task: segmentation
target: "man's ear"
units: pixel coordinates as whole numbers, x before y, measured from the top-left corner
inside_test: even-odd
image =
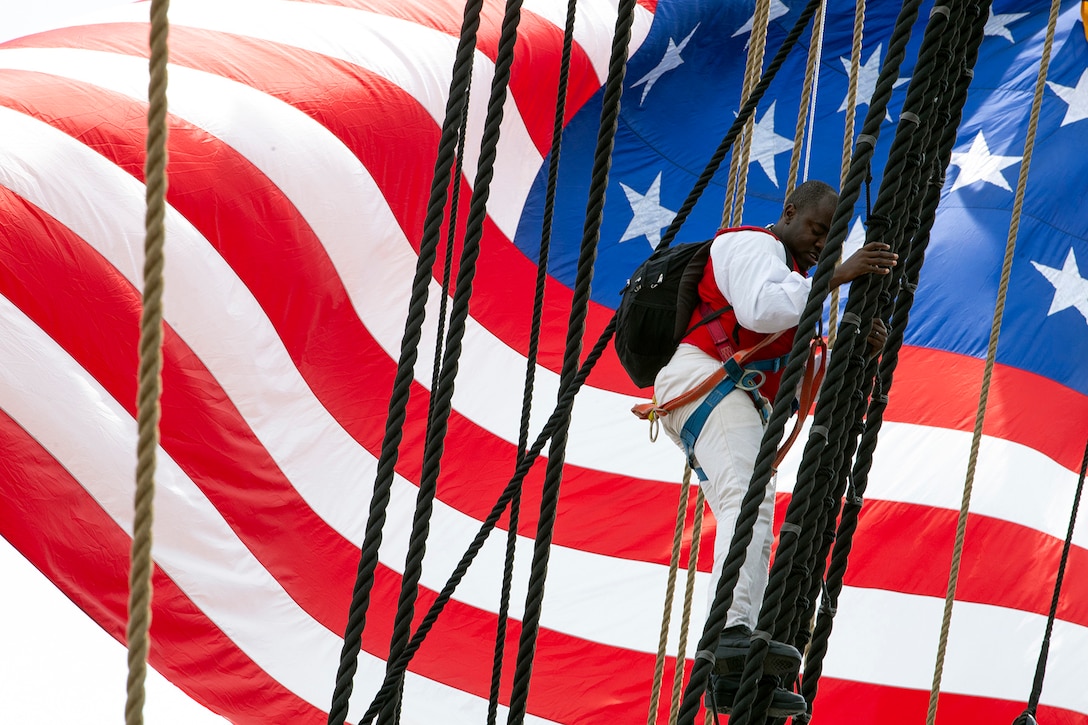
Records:
[[[789,223],[795,217],[797,212],[796,207],[791,203],[787,203],[783,209],[782,217],[785,223]]]

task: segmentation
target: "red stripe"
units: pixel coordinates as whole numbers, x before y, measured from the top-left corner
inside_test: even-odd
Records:
[[[510,97],[515,101],[531,138],[542,156],[550,152],[564,29],[554,25],[527,9],[522,9],[509,86]],[[458,2],[411,5],[393,0],[304,0],[308,2],[359,9],[406,20],[460,38],[464,4]],[[569,121],[575,114],[600,88],[590,58],[576,42],[572,47],[565,121]],[[477,36],[477,49],[492,61],[496,62],[505,4],[497,0],[486,0],[483,4]],[[487,93],[487,89],[478,89],[475,93]]]
[[[70,474],[8,415],[0,409],[0,494],[5,502],[0,518],[4,537],[109,634],[123,644],[126,627],[130,537],[122,531]],[[300,722],[323,722],[326,715],[294,694],[258,666],[225,636],[161,569],[154,570],[150,663],[190,696],[235,723]]]

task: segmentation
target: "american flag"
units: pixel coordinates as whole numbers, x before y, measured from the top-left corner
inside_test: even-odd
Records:
[[[157,478],[152,663],[182,689],[235,723],[324,722],[329,709],[404,321],[462,11],[453,0],[175,0],[171,5],[165,358],[162,429]],[[110,634],[123,639],[134,482],[136,357],[142,265],[148,2],[106,10],[80,24],[0,45],[0,532]],[[1049,3],[997,0],[991,12],[885,423],[815,711],[815,723],[918,723],[926,712],[959,501]],[[989,403],[938,715],[947,722],[1012,722],[1030,691],[1088,425],[1088,219],[1083,210],[1088,164],[1088,57],[1078,1],[1062,3]],[[608,352],[576,402],[528,709],[530,723],[642,722],[647,712],[683,457],[665,441],[652,445],[628,409],[642,398]],[[429,605],[513,471],[565,4],[556,0],[526,1],[419,600]],[[659,239],[737,109],[753,3],[639,0],[586,337],[593,341],[609,319],[626,276]],[[554,404],[616,1],[584,0],[579,8],[533,419],[535,433]],[[414,660],[405,682],[403,722],[477,723],[485,720],[505,536],[495,534]],[[350,716],[357,721],[382,678],[419,477],[442,276],[436,269]],[[1039,712],[1040,723],[1088,723],[1088,534],[1075,535]],[[797,52],[757,111],[744,222],[773,222],[782,203],[805,57]],[[807,177],[836,180],[839,173],[853,7],[828,8]],[[868,10],[860,74],[862,114],[879,70],[897,8],[882,2]],[[521,616],[543,465],[527,479],[512,616]],[[503,7],[488,0],[477,46],[473,89],[489,87]],[[708,238],[721,217],[724,173],[697,206],[679,240]],[[769,45],[776,48],[803,4],[773,0]],[[883,131],[891,138],[920,38],[918,27]],[[713,528],[708,522],[695,592],[697,614],[705,600]],[[468,138],[480,138],[487,93],[473,91]],[[783,512],[799,457],[794,453],[779,472],[779,511]],[[468,143],[461,184],[470,188],[479,151]],[[863,234],[860,204],[851,239]]]

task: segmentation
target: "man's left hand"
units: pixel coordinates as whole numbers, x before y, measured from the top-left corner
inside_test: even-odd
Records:
[[[877,355],[882,349],[888,337],[888,331],[882,319],[874,316],[867,340],[870,352],[870,357]]]

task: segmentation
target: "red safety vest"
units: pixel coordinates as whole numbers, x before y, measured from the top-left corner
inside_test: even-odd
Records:
[[[750,349],[769,336],[769,334],[757,333],[741,326],[737,320],[734,310],[730,309],[719,317],[736,351]],[[716,281],[712,256],[708,261],[698,287],[699,298],[713,311],[729,306]],[[682,342],[694,345],[716,359],[721,357],[707,325],[703,323],[683,338]],[[760,359],[770,359],[789,354],[792,348],[796,327],[792,327],[757,353]],[[774,400],[780,383],[782,371],[767,374],[761,392],[770,400]],[[734,231],[759,231],[778,238],[774,233],[762,227],[740,227],[720,230],[719,234]],[[694,326],[702,320],[706,313],[697,307],[688,326]],[[799,268],[791,253],[785,249],[787,258],[793,270],[805,276],[805,270]]]

